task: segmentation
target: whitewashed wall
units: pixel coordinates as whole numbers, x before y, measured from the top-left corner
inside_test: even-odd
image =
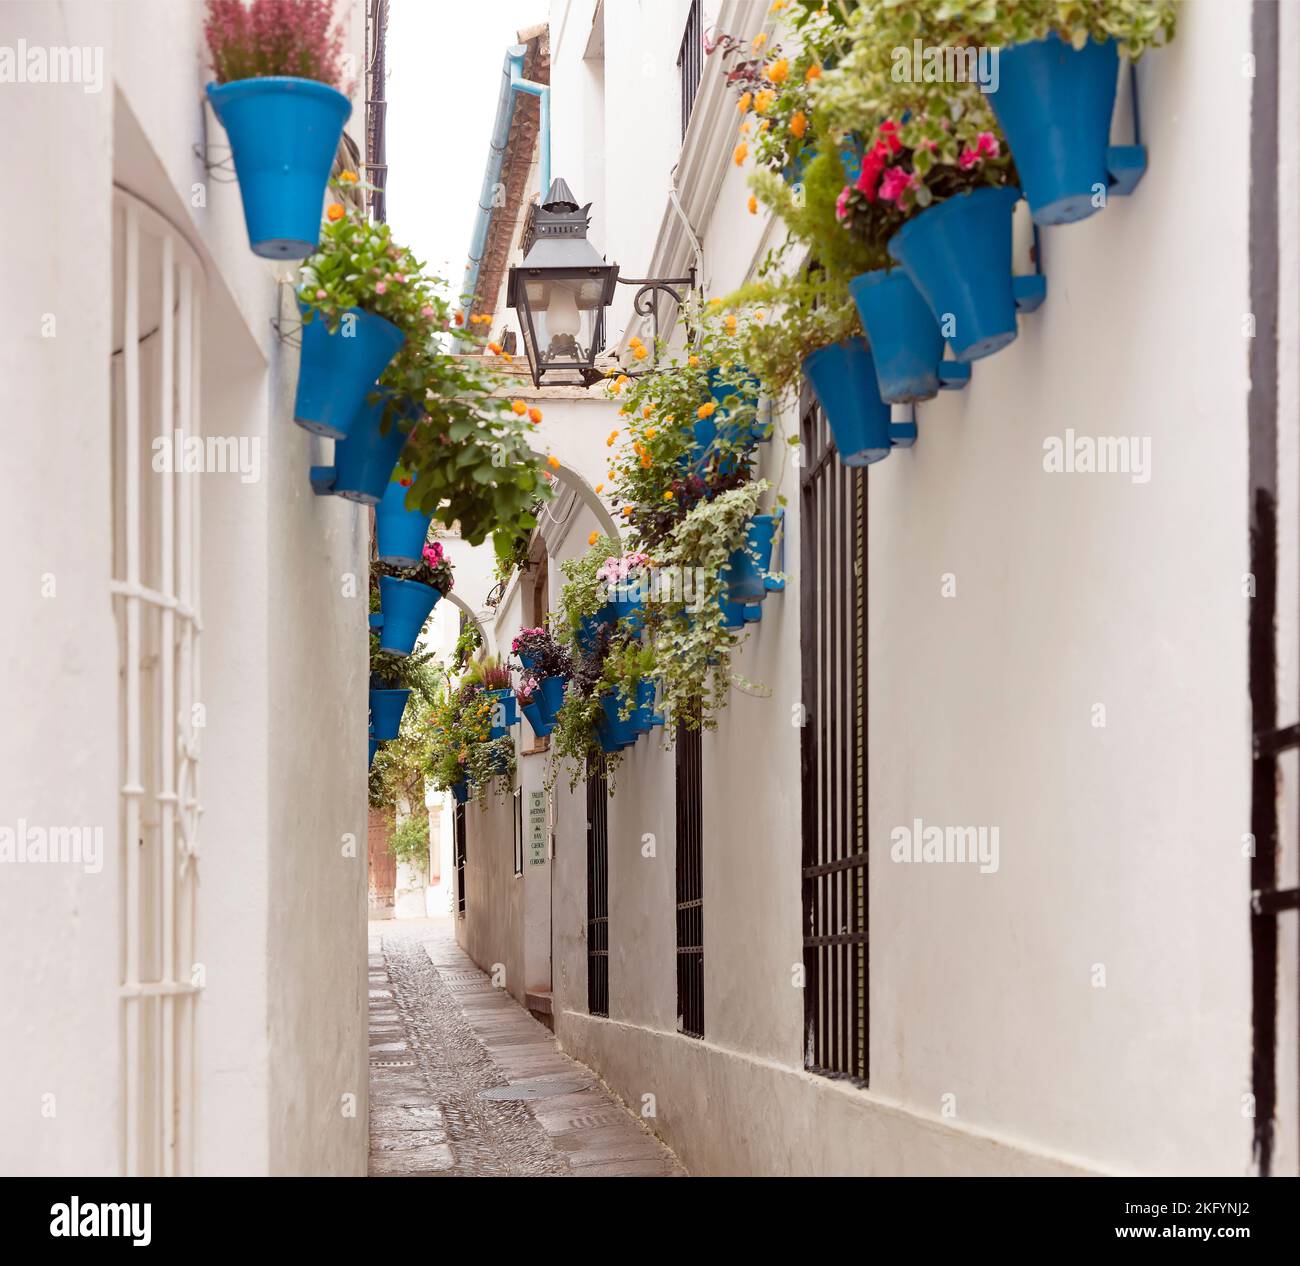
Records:
[[[8,818],[103,823],[108,863],[97,878],[11,867],[0,890],[4,941],[0,1012],[12,1040],[0,1058],[7,1094],[0,1157],[3,1172],[100,1173],[119,1169],[118,907],[120,884],[117,643],[107,585],[111,575],[109,343],[112,302],[110,199],[115,180],[169,217],[205,261],[203,408],[206,434],[258,436],[264,443],[261,482],[214,474],[203,479],[204,801],[198,947],[208,982],[198,1006],[197,1166],[204,1173],[364,1173],[366,1160],[365,911],[366,517],[356,506],[310,495],[306,470],[327,448],[290,422],[297,356],[273,339],[277,269],[249,252],[237,186],[211,182],[190,147],[225,139],[200,97],[206,77],[198,0],[71,0],[57,5],[24,1],[0,6],[0,44],[84,45],[104,50],[104,91],[86,94],[80,85],[5,85],[0,91],[0,127],[10,139],[10,167],[27,193],[12,201],[1,259],[7,294],[0,345],[10,416],[26,419],[0,439],[4,468],[15,476],[3,509],[4,583],[14,605],[1,646],[11,724],[0,737],[0,801]],[[362,65],[362,13],[355,11],[347,44]],[[39,597],[40,575],[58,576],[58,600]],[[57,338],[40,337],[40,314],[58,314]],[[39,1094],[55,1095],[57,1116],[41,1117]],[[344,576],[360,578],[360,598],[344,598]]]

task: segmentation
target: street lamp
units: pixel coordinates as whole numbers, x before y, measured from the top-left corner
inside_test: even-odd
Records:
[[[544,203],[538,208],[533,221],[534,239],[521,264],[509,268],[507,304],[517,312],[534,385],[590,386],[605,376],[594,364],[604,346],[605,309],[612,302],[616,283],[641,285],[633,304],[639,315],[653,315],[657,334],[658,312],[649,292],[663,289],[679,304],[682,298],[672,285],[694,285],[694,277],[659,281],[618,278],[618,265],[607,263],[587,239],[590,204],[580,208],[564,179],[553,180]]]

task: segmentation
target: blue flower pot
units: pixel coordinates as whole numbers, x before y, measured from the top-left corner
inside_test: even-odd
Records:
[[[386,741],[398,738],[402,717],[411,691],[407,689],[371,689],[369,694],[371,725],[375,739]]]
[[[386,395],[380,392],[377,402],[364,404],[348,438],[335,443],[334,465],[311,468],[311,480],[314,490],[322,494],[332,494],[369,505],[377,505],[385,494],[409,433],[404,427],[404,416],[409,416],[409,410],[391,420],[387,435],[380,431]]]
[[[331,334],[323,317],[317,313],[302,329],[301,356],[293,420],[304,429],[336,439],[345,438],[362,419],[367,398],[375,389],[375,383],[404,343],[405,334],[387,319],[354,307],[344,314],[337,329]]]
[[[637,732],[641,734],[648,733],[655,725],[655,712],[654,708],[656,693],[655,681],[646,679],[639,682],[636,691],[636,707],[633,718]]]
[[[540,683],[540,706],[543,718],[553,725],[556,717],[563,704],[565,680],[562,676],[550,676],[542,679]]]
[[[741,603],[731,602],[725,596],[720,594],[718,599],[719,607],[721,611],[723,627],[729,629],[738,629],[745,626],[745,605]]]
[[[1079,51],[1053,33],[1046,38],[1001,49],[999,56],[999,88],[988,97],[1006,136],[1036,224],[1055,225],[1077,221],[1101,209],[1109,182],[1107,156],[1119,67],[1118,50],[1114,39],[1101,43],[1091,40]]]
[[[747,546],[732,553],[725,574],[728,602],[742,605],[763,601],[767,592],[764,582],[765,573],[769,570],[776,520],[775,515],[756,515],[751,518],[747,535]]]
[[[803,370],[826,417],[834,439],[840,462],[848,466],[863,466],[888,456],[891,449],[890,430],[890,407],[880,397],[873,359],[863,338],[856,337],[821,348],[804,359]]]
[[[747,449],[763,438],[764,428],[755,417],[744,422],[735,421],[729,416],[731,411],[726,403],[728,398],[738,398],[743,406],[756,406],[761,387],[759,380],[745,369],[735,368],[724,377],[722,369],[714,368],[708,371],[707,376],[711,397],[719,406],[714,416],[717,420],[714,424],[716,441],[733,448]]]
[[[535,702],[522,705],[522,711],[537,738],[546,738],[552,731],[554,722],[544,717],[540,702]]]
[[[411,653],[432,610],[441,597],[441,593],[434,587],[412,580],[381,576],[379,582],[383,619],[380,648],[403,656]]]
[[[499,715],[494,704],[492,715],[493,719],[489,737],[494,740],[505,736],[509,728],[519,721],[513,689],[507,687],[486,691],[485,693],[500,704],[501,710]],[[503,723],[497,724],[498,714],[501,718]]]
[[[610,612],[610,604],[606,603],[595,615],[580,617],[577,632],[577,640],[579,647],[584,654],[590,654],[595,648],[601,627],[611,624],[616,617]]]
[[[536,661],[536,656],[522,652],[516,652],[517,656],[523,669],[527,670],[531,670]]]
[[[409,489],[396,482],[390,482],[376,508],[376,528],[378,544],[378,558],[380,562],[402,567],[416,567],[422,562],[424,549],[433,515],[406,508],[406,500]]]
[[[603,610],[601,617],[605,622],[616,623],[621,620],[627,621],[628,630],[634,634],[639,633],[642,627],[641,613],[644,606],[644,599],[636,594],[628,596],[619,595],[610,599]]]
[[[603,750],[607,752],[617,751],[634,744],[638,736],[636,725],[637,714],[635,708],[625,721],[620,715],[623,698],[617,691],[611,691],[601,697],[602,712],[597,722],[597,732]]]
[[[469,785],[467,779],[463,779],[452,785],[451,790],[455,803],[460,804],[466,804],[469,798]]]
[[[949,319],[954,333],[946,337],[956,359],[965,363],[993,354],[1017,337],[1016,310],[1012,279],[1012,213],[1021,190],[1002,186],[960,194],[932,206],[905,224],[888,242],[889,254],[903,265],[944,330]]]
[[[882,400],[890,404],[931,399],[940,390],[939,367],[944,355],[944,342],[938,323],[926,302],[903,268],[877,270],[859,275],[848,285],[865,330]]]
[[[323,205],[330,172],[351,107],[347,97],[327,85],[310,79],[274,76],[207,85],[208,98],[229,139],[240,190],[251,249],[256,255],[276,259],[301,259],[311,254],[318,245]]]

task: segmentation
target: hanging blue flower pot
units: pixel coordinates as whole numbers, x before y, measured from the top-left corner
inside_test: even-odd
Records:
[[[486,691],[486,695],[496,701],[492,710],[492,721],[489,738],[494,740],[505,736],[509,728],[519,721],[513,689],[507,687]]]
[[[627,594],[618,594],[608,600],[601,616],[606,622],[615,623],[621,620],[626,621],[628,630],[634,634],[640,633],[642,626],[641,612],[644,606],[644,598],[634,591],[637,586],[631,585]]]
[[[733,367],[726,372],[716,366],[706,374],[711,397],[718,407],[714,415],[715,440],[730,447],[746,450],[763,438],[764,428],[755,417],[741,421],[732,419],[732,407],[727,404],[728,399],[736,400],[739,408],[756,407],[761,386],[757,377],[740,367]]]
[[[803,369],[829,424],[841,464],[849,466],[863,466],[888,456],[890,449],[890,407],[881,400],[872,357],[863,338],[856,337],[821,348],[804,359]]]
[[[763,600],[767,592],[764,582],[765,573],[769,570],[776,520],[775,515],[756,515],[751,518],[748,528],[746,546],[732,553],[725,574],[728,601],[742,606]]]
[[[401,720],[411,691],[407,689],[371,689],[369,693],[371,727],[375,738],[384,741],[396,739],[399,733]]]
[[[601,628],[612,623],[615,618],[610,609],[608,602],[593,615],[580,617],[578,622],[577,639],[580,650],[585,654],[591,654],[595,649],[600,633]]]
[[[563,704],[565,679],[561,676],[544,677],[540,682],[540,706],[544,720],[553,724],[558,713]]]
[[[656,686],[652,679],[645,679],[637,683],[636,692],[636,706],[633,716],[636,730],[640,734],[648,733],[653,727],[655,722],[655,706]]]
[[[999,88],[988,97],[1009,143],[1034,221],[1041,225],[1065,224],[1090,216],[1104,205],[1109,182],[1107,158],[1119,67],[1118,49],[1113,38],[1101,44],[1091,39],[1078,51],[1054,32],[1046,38],[999,50]]]
[[[387,434],[381,430],[386,394],[380,392],[375,403],[364,403],[348,438],[335,442],[334,465],[310,468],[313,490],[320,494],[332,494],[370,505],[378,504],[385,494],[409,433],[409,419],[414,410],[407,408],[391,419]]]
[[[379,582],[383,619],[380,648],[403,656],[411,653],[432,610],[442,595],[436,588],[413,580],[381,576]]]
[[[304,429],[336,439],[346,438],[354,424],[360,421],[367,397],[375,390],[375,383],[406,340],[403,331],[384,318],[355,307],[343,314],[338,327],[332,334],[320,313],[302,327],[301,356],[293,420]]]
[[[738,629],[744,627],[745,621],[745,604],[730,601],[725,597],[725,590],[719,595],[718,602],[722,615],[723,627],[729,629]],[[726,573],[723,573],[724,583],[726,578]]]
[[[311,254],[318,245],[323,204],[330,172],[351,107],[347,97],[326,84],[304,78],[273,76],[206,85],[208,97],[229,141],[240,190],[251,249],[256,255],[276,259],[301,259]]]
[[[469,785],[467,779],[462,779],[450,787],[455,803],[463,805],[469,800]]]
[[[433,514],[406,508],[406,500],[409,489],[398,482],[390,482],[376,508],[376,529],[378,545],[378,561],[400,567],[415,567],[421,563]]]
[[[1012,211],[1021,194],[1018,188],[1003,186],[960,194],[932,206],[902,226],[888,243],[889,254],[903,265],[945,332],[951,327],[947,340],[957,361],[968,362],[993,354],[1017,337],[1016,308],[1012,279]]]
[[[933,398],[940,390],[939,367],[944,355],[944,342],[938,323],[926,302],[903,268],[862,273],[848,284],[866,334],[882,401],[889,403],[911,402]]]
[[[522,705],[522,711],[537,738],[546,738],[552,731],[554,723],[543,715],[539,696],[535,696],[535,701],[531,703]]]
[[[534,655],[522,652],[517,652],[516,654],[523,669],[527,670],[531,670],[536,661],[536,656]]]
[[[597,723],[597,732],[603,750],[607,752],[616,751],[634,744],[637,738],[636,713],[635,708],[625,721],[620,715],[624,697],[617,691],[610,691],[601,697],[602,712]]]

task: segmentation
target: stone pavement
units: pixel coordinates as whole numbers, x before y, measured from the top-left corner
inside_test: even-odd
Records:
[[[602,1087],[591,1070],[559,1053],[554,1037],[504,990],[496,989],[455,942],[451,920],[389,920],[369,924],[370,1175],[531,1176],[684,1176],[676,1158]]]

